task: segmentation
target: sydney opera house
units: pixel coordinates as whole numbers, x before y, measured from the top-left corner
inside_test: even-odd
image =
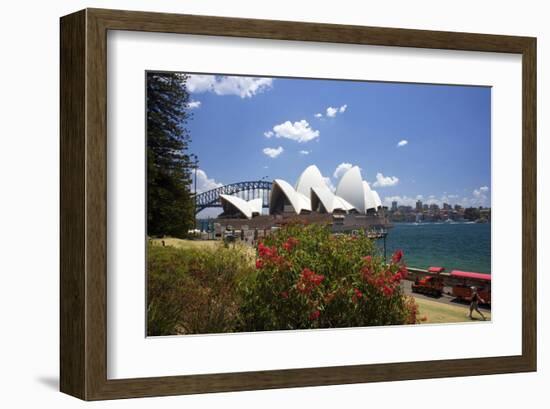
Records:
[[[310,221],[325,221],[333,223],[348,225],[352,228],[368,227],[366,225],[385,225],[385,219],[381,211],[382,205],[380,198],[377,192],[371,189],[368,183],[362,179],[360,167],[355,166],[349,169],[341,178],[335,190],[331,190],[316,165],[311,165],[302,172],[294,186],[282,179],[275,179],[272,183],[272,187],[269,196],[269,215],[262,214],[263,198],[257,198],[248,201],[234,195],[220,195],[223,212],[217,220],[239,224],[243,223],[261,225],[272,224],[276,221],[286,220],[299,218]]]

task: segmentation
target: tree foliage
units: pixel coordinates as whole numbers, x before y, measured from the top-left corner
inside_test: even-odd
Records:
[[[149,236],[159,236],[166,235],[183,238],[194,223],[194,210],[193,199],[190,189],[192,174],[192,159],[188,151],[190,140],[189,132],[185,126],[190,118],[188,110],[189,95],[186,89],[187,75],[178,73],[167,73],[147,72],[147,228]]]

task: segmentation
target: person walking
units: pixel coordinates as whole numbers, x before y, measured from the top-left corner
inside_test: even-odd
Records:
[[[485,303],[485,302],[480,296],[477,291],[477,288],[474,286],[472,286],[471,289],[470,305],[469,314],[469,318],[473,320],[472,314],[474,310],[482,317],[485,322],[486,318],[480,310],[478,305],[481,301],[481,303]]]

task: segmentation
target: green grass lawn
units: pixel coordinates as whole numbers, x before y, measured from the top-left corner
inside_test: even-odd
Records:
[[[446,323],[463,322],[482,321],[482,318],[474,310],[473,315],[474,319],[472,320],[468,317],[469,311],[469,306],[451,305],[419,298],[415,298],[416,301],[419,307],[419,317],[426,317],[426,320],[422,323]],[[491,313],[488,311],[482,311],[488,321],[491,319]]]

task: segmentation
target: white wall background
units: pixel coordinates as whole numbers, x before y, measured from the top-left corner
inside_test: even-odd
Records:
[[[545,273],[550,267],[542,252],[549,247],[549,217],[542,211],[549,208],[550,189],[543,185],[550,175],[550,164],[542,160],[550,154],[550,142],[541,136],[550,133],[550,81],[546,74],[550,69],[550,27],[544,1],[463,1],[457,2],[396,0],[390,2],[341,0],[307,2],[289,1],[202,0],[110,1],[54,0],[46,2],[21,0],[3,4],[0,24],[2,51],[0,98],[0,271],[0,386],[0,407],[83,407],[85,403],[58,393],[58,253],[59,160],[58,123],[59,16],[86,7],[99,7],[228,16],[458,31],[537,36],[538,40],[538,96],[539,258],[539,369],[538,373],[277,390],[91,403],[95,407],[241,407],[328,407],[352,405],[385,406],[462,408],[476,402],[478,407],[545,407],[549,402],[550,358],[547,349],[550,325],[547,315],[550,305],[549,298],[541,296],[550,282]]]

